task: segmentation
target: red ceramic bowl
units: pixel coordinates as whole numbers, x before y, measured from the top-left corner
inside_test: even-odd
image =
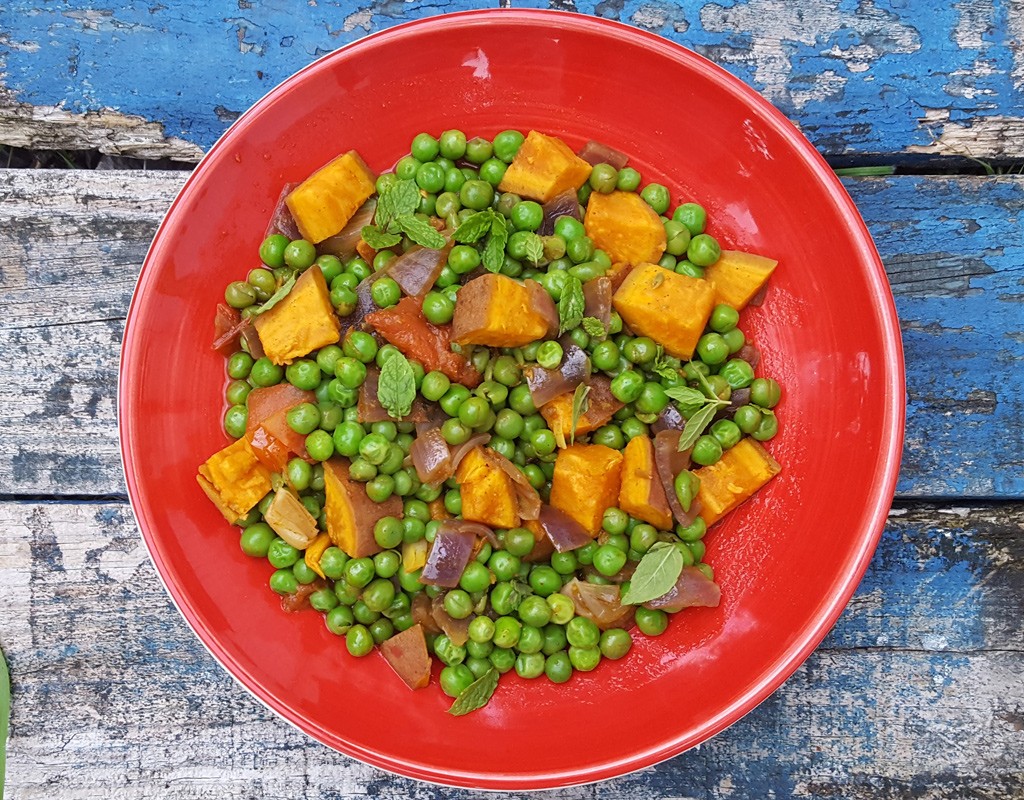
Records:
[[[387,770],[436,783],[495,789],[537,789],[608,779],[672,757],[716,734],[759,704],[791,674],[826,634],[853,593],[877,543],[894,490],[902,437],[904,384],[897,319],[883,268],[856,209],[824,161],[786,119],[756,93],[711,63],[657,36],[609,21],[559,12],[493,9],[422,20],[367,37],[316,62],[280,85],[233,125],[190,177],[155,237],[131,305],[123,345],[119,401],[122,451],[131,502],[154,563],[184,617],[220,663],[271,709],[329,747]],[[269,564],[242,556],[237,537],[195,484],[196,466],[227,442],[221,426],[224,361],[210,349],[213,313],[225,285],[256,265],[258,245],[283,183],[304,178],[340,152],[355,147],[377,171],[393,165],[419,130],[437,132],[452,127],[487,136],[512,127],[560,135],[575,148],[591,137],[627,152],[646,180],[666,183],[675,203],[695,198],[708,208],[711,232],[726,246],[773,256],[780,261],[763,308],[746,310],[740,325],[762,346],[765,371],[785,386],[780,433],[769,448],[784,467],[781,476],[707,535],[707,556],[724,591],[720,608],[687,610],[657,639],[639,635],[629,656],[559,685],[507,675],[487,708],[459,719],[445,713],[450,702],[437,687],[411,693],[378,655],[354,660],[316,613],[285,614],[268,588]]]

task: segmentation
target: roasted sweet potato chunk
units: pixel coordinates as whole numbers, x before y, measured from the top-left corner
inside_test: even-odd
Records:
[[[650,337],[661,343],[669,354],[682,359],[691,359],[696,344],[703,332],[715,303],[714,289],[709,282],[673,272],[653,264],[645,264],[633,268],[613,296],[613,305],[624,321],[635,333]]]
[[[504,175],[498,187],[501,192],[510,192],[545,203],[566,190],[576,190],[588,179],[592,166],[574,153],[561,139],[530,130]]]
[[[272,489],[269,471],[259,460],[246,439],[241,438],[214,454],[198,468],[197,481],[203,490],[231,524],[244,516]]]
[[[588,201],[584,222],[586,233],[594,242],[595,246],[604,250],[613,262],[623,262],[628,264],[655,263],[664,255],[666,244],[665,228],[657,213],[635,192],[614,191],[608,194],[593,192]]]
[[[379,519],[385,516],[402,517],[402,500],[395,494],[383,503],[376,503],[369,499],[362,484],[351,480],[348,475],[349,463],[344,458],[336,457],[324,462],[327,526],[332,542],[353,559],[371,555],[381,550],[374,537],[374,526]]]
[[[336,158],[318,170],[294,189],[286,198],[286,204],[302,236],[313,243],[317,243],[340,232],[355,213],[374,192],[376,177],[356,151],[352,150]]]
[[[477,446],[462,459],[455,477],[460,484],[463,518],[470,521],[479,522],[494,528],[513,528],[519,526],[518,497],[513,481],[504,470],[487,457],[483,447]]]
[[[323,273],[317,266],[304,271],[291,290],[280,302],[255,318],[254,324],[267,357],[275,364],[286,364],[318,348],[337,342],[340,337],[340,322],[333,309]]]
[[[459,292],[452,325],[454,341],[460,344],[472,344],[499,347],[519,347],[557,332],[558,314],[552,299],[537,282],[529,280],[521,282],[499,274],[486,274],[469,281]]]
[[[748,437],[742,439],[733,447],[725,451],[721,459],[713,465],[702,467],[694,472],[700,480],[700,487],[697,496],[701,504],[700,515],[709,526],[750,497],[781,471],[781,466],[757,441]]]
[[[617,451],[602,445],[577,444],[560,451],[556,460],[550,495],[550,504],[573,518],[593,537],[601,530],[604,512],[608,508],[616,505],[619,495],[623,455]]]
[[[747,252],[723,250],[718,261],[705,269],[705,279],[714,286],[716,302],[729,305],[741,311],[764,286],[779,263],[775,260]]]
[[[381,643],[380,648],[382,654],[388,663],[405,683],[413,690],[426,687],[430,681],[431,660],[428,650],[423,626],[417,623]]]
[[[672,530],[673,518],[663,485],[657,473],[653,444],[649,436],[639,435],[630,440],[623,452],[622,480],[618,503],[619,507],[631,515],[648,523],[661,530]]]

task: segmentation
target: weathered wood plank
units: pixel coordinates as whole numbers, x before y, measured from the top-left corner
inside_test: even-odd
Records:
[[[0,494],[114,494],[123,492],[117,455],[114,404],[117,356],[123,319],[139,265],[161,216],[186,177],[178,172],[84,172],[0,169],[0,196],[8,223],[0,228],[0,349],[17,357],[0,361],[0,421],[6,433],[0,440]],[[1024,431],[1018,423],[1024,413],[1024,399],[1007,377],[1024,371],[1023,243],[1019,234],[1024,178],[897,178],[848,180],[846,184],[874,235],[887,267],[903,326],[909,396],[907,436],[898,494],[902,497],[1019,497],[1024,495]]]
[[[515,7],[555,7],[614,19],[667,36],[710,58],[755,87],[797,123],[820,151],[831,156],[887,157],[917,153],[995,158],[1024,156],[1024,54],[1024,0],[966,0],[956,3],[923,4],[884,0],[864,5],[822,0],[796,4],[782,0],[737,0],[725,3],[685,4],[652,0],[512,0]],[[57,5],[17,0],[0,7],[0,142],[25,147],[99,148],[107,153],[195,160],[241,112],[276,84],[317,57],[364,35],[419,16],[498,5],[484,0],[449,0],[438,4],[396,6],[388,0],[348,0],[339,4],[282,5],[240,2],[236,14],[203,2],[169,5],[139,1],[102,5],[75,0]]]
[[[782,689],[746,718],[702,747],[650,770],[601,785],[553,792],[558,799],[796,797],[1007,798],[1024,792],[1024,719],[1019,702],[1024,694],[1024,642],[1017,623],[1024,612],[1024,505],[997,505],[951,511],[921,506],[892,518],[858,595],[825,643]],[[120,798],[357,798],[471,798],[471,792],[445,791],[389,776],[326,749],[294,730],[255,702],[217,666],[168,604],[124,503],[7,503],[0,503],[0,602],[5,611],[0,640],[11,664],[14,693],[8,784],[8,800],[116,796]]]

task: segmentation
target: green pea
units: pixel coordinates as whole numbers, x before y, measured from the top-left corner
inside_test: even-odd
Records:
[[[729,348],[725,341],[720,334],[712,332],[702,335],[698,341],[696,349],[697,355],[704,363],[712,366],[724,363],[729,355]]]
[[[522,623],[518,620],[510,616],[501,616],[495,622],[495,629],[492,641],[497,648],[508,649],[515,647],[519,640],[522,630]]]
[[[667,211],[670,201],[670,197],[668,189],[663,185],[656,183],[650,183],[643,188],[640,193],[641,198],[659,215],[663,214]]]
[[[466,136],[462,131],[455,129],[443,131],[438,140],[438,148],[440,155],[453,161],[457,161],[465,156],[467,141]]]
[[[440,371],[431,371],[425,375],[420,387],[420,392],[425,399],[435,402],[441,399],[448,390],[451,385],[450,379]]]
[[[561,577],[553,568],[548,565],[542,564],[536,564],[531,567],[529,577],[529,584],[535,593],[541,597],[547,597],[552,594],[559,591],[562,585]]]
[[[355,621],[350,607],[343,605],[337,605],[327,612],[325,621],[327,629],[332,633],[339,636],[346,634]]]
[[[557,684],[565,683],[570,679],[573,671],[573,666],[568,654],[564,649],[550,654],[545,658],[544,672],[548,679]]]
[[[320,368],[315,361],[308,359],[299,359],[286,367],[285,377],[288,382],[297,388],[304,390],[315,390],[320,383],[322,374]]]
[[[401,296],[401,291],[396,281],[386,276],[374,282],[371,286],[371,296],[375,304],[381,308],[387,308],[397,304]]]
[[[276,539],[276,533],[266,523],[258,522],[249,526],[242,531],[240,538],[240,547],[245,554],[252,557],[267,557],[270,545]]]
[[[708,325],[714,331],[723,334],[737,327],[739,319],[739,312],[734,308],[725,304],[718,304],[713,308]]]
[[[563,625],[573,618],[575,613],[575,607],[573,601],[568,597],[560,593],[553,593],[547,596],[546,601],[551,609],[551,622],[559,625]]]
[[[598,428],[591,436],[591,443],[603,445],[613,449],[620,450],[625,446],[626,442],[620,427],[616,425],[610,424]]]
[[[567,639],[570,645],[578,647],[595,647],[599,642],[601,632],[597,625],[591,620],[585,617],[578,616],[571,619],[566,626]]]
[[[732,390],[743,388],[750,386],[754,379],[754,370],[747,361],[737,358],[733,358],[726,362],[718,372],[728,383]]]
[[[275,571],[271,576],[269,580],[269,585],[272,591],[280,595],[285,595],[294,594],[298,589],[298,583],[293,573],[290,569],[282,568]]]
[[[612,340],[608,339],[595,345],[591,355],[592,366],[596,369],[608,372],[615,370],[619,363],[620,355],[620,351],[618,345]]]
[[[733,420],[742,432],[746,434],[751,434],[756,431],[762,420],[762,412],[757,408],[751,405],[745,405],[738,408],[734,414]]]
[[[351,390],[358,389],[365,381],[367,371],[367,367],[362,361],[350,356],[343,356],[336,361],[334,371],[336,379],[341,386]]]
[[[345,634],[346,640],[346,647],[349,653],[355,657],[362,657],[368,655],[374,648],[374,638],[366,626],[362,624],[355,624],[350,627]]]
[[[638,629],[647,636],[657,636],[662,634],[667,629],[668,623],[668,617],[667,613],[659,609],[648,609],[641,606],[635,609],[635,621]]]
[[[480,211],[489,207],[494,200],[494,187],[485,180],[475,179],[469,179],[463,184],[459,191],[459,199],[463,207],[475,211]]]
[[[267,558],[271,565],[278,569],[290,568],[298,561],[300,554],[298,550],[279,537],[272,540],[268,547]]]
[[[610,390],[613,396],[622,403],[634,403],[643,393],[646,383],[642,373],[630,369],[622,372],[613,378],[610,385]]]
[[[723,450],[728,449],[736,445],[742,436],[742,432],[739,427],[734,421],[726,419],[720,419],[713,423],[710,428],[710,435],[714,437],[719,443]]]
[[[285,265],[284,256],[284,252],[289,243],[288,237],[281,234],[274,234],[264,239],[259,248],[259,255],[262,262],[269,267],[274,268],[279,268]]]
[[[462,509],[462,500],[460,490],[452,488],[446,492],[444,498],[444,505],[449,514],[456,516],[461,515]]]
[[[496,135],[493,141],[493,155],[505,163],[511,163],[523,142],[525,137],[521,132],[514,130],[505,130]]]
[[[286,414],[286,421],[290,428],[297,433],[302,434],[309,434],[318,427],[320,420],[320,412],[318,407],[311,403],[302,403],[288,410]]]
[[[686,255],[691,239],[691,235],[688,229],[681,222],[670,220],[664,223],[664,227],[666,235],[666,254],[675,257]],[[677,264],[673,263],[669,268],[674,270]]]
[[[339,602],[335,593],[329,589],[322,589],[314,592],[309,596],[310,606],[315,610],[326,613],[338,606]]]
[[[252,368],[254,364],[254,360],[250,354],[240,351],[231,355],[227,363],[227,373],[230,378],[237,380],[243,380],[249,377]]]
[[[757,378],[750,383],[750,399],[752,404],[766,408],[773,408],[777,405],[781,398],[781,387],[774,379],[768,378]]]
[[[705,233],[701,233],[693,237],[690,242],[686,253],[688,260],[699,267],[708,267],[717,262],[721,254],[721,247],[715,238]]]
[[[292,570],[298,583],[302,585],[308,585],[314,582],[318,576],[306,563],[303,558],[299,558],[292,566]]]
[[[273,364],[268,357],[262,357],[254,362],[251,369],[249,377],[250,381],[257,387],[267,387],[275,385],[280,382],[284,375],[284,371],[283,367]]]
[[[256,291],[249,283],[242,281],[235,281],[227,285],[224,295],[226,302],[232,307],[238,309],[244,309],[253,305],[256,301]]]
[[[351,461],[349,469],[349,477],[353,480],[366,483],[373,479],[378,473],[377,467],[369,462],[364,458],[360,456]]]
[[[767,441],[774,437],[778,431],[778,422],[777,417],[773,412],[764,414],[760,423],[755,431],[751,435],[756,441]]]
[[[361,362],[367,364],[375,360],[378,348],[373,336],[367,333],[350,329],[343,340],[342,349],[344,354]]]
[[[632,645],[632,639],[628,631],[621,628],[611,628],[602,632],[599,645],[603,657],[615,660],[622,658],[628,653]]]
[[[335,450],[338,454],[351,458],[358,454],[360,443],[366,434],[362,426],[355,422],[343,422],[334,429],[333,440]]]
[[[468,592],[461,589],[451,589],[444,596],[443,604],[446,612],[454,619],[467,619],[473,612],[474,603]]]
[[[299,239],[290,242],[285,248],[283,254],[285,265],[294,269],[303,270],[311,266],[314,262],[317,256],[315,246],[309,241],[303,239]]]
[[[498,581],[503,582],[511,580],[518,572],[521,564],[520,558],[505,550],[497,550],[491,556],[487,563],[487,565]]]
[[[488,657],[492,665],[501,675],[513,669],[516,658],[516,653],[513,649],[495,648]]]
[[[603,575],[610,577],[616,575],[625,565],[627,558],[627,554],[620,549],[608,544],[600,546],[593,556],[593,565],[596,570]]]
[[[693,236],[703,233],[705,229],[707,216],[704,208],[697,203],[689,202],[677,207],[673,213],[672,219],[684,224]]]
[[[395,481],[391,474],[379,474],[366,483],[365,491],[368,497],[375,503],[381,503],[386,502],[394,493]]]
[[[687,259],[683,259],[678,262],[675,268],[676,273],[697,279],[703,279],[705,274],[703,268],[696,265]]]
[[[658,383],[652,381],[644,382],[640,395],[635,402],[635,409],[638,414],[651,414],[656,415],[665,409],[668,404],[669,400],[664,388]]]
[[[479,172],[480,178],[496,188],[501,182],[507,169],[507,164],[500,160],[492,157],[488,159],[480,165]]]
[[[676,476],[674,480],[674,488],[676,496],[684,512],[689,512],[693,501],[699,491],[700,483],[699,477],[689,470],[681,470]],[[719,446],[719,459],[721,455],[721,449]],[[704,463],[699,461],[696,463]]]
[[[635,526],[629,534],[629,548],[642,554],[647,552],[650,548],[658,539],[658,530],[649,524],[643,523]]]
[[[705,466],[713,464],[720,460],[723,452],[721,444],[712,436],[706,434],[699,437],[694,444],[691,454],[691,459],[696,463]]]
[[[244,405],[238,404],[230,407],[226,412],[223,421],[223,425],[226,433],[233,438],[239,439],[245,436],[248,417],[248,408]]]

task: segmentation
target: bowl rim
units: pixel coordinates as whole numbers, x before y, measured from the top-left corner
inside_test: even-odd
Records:
[[[130,504],[137,527],[160,582],[193,633],[218,664],[253,697],[287,723],[323,744],[366,764],[409,778],[445,786],[494,790],[532,790],[582,785],[618,777],[663,762],[713,737],[752,711],[777,690],[801,665],[829,632],[857,589],[878,544],[895,492],[903,445],[906,405],[904,359],[897,312],[884,267],[861,215],[838,177],[820,154],[787,117],[758,92],[720,66],[683,45],[658,34],[611,19],[552,9],[485,8],[432,15],[404,22],[354,40],[304,66],[261,96],[219,136],[182,185],[158,226],[141,267],[128,308],[121,346],[117,389],[118,447]],[[127,446],[134,434],[130,411],[135,363],[132,352],[140,335],[136,324],[144,293],[164,246],[164,233],[175,213],[202,177],[208,164],[225,158],[234,137],[271,97],[284,93],[313,73],[352,53],[384,42],[411,38],[438,24],[470,26],[497,21],[569,27],[659,52],[660,56],[682,64],[758,111],[804,162],[843,213],[851,239],[856,242],[856,259],[863,264],[875,312],[882,323],[880,332],[887,371],[882,437],[885,447],[879,454],[870,502],[861,518],[867,521],[855,552],[841,571],[840,590],[822,600],[809,623],[773,663],[766,665],[757,680],[722,710],[686,735],[677,735],[642,750],[580,770],[570,766],[513,775],[475,770],[441,770],[363,748],[299,715],[262,686],[260,681],[219,645],[217,636],[199,623],[199,617],[185,593],[164,578],[167,567],[151,533],[151,519],[141,503],[134,459]]]

